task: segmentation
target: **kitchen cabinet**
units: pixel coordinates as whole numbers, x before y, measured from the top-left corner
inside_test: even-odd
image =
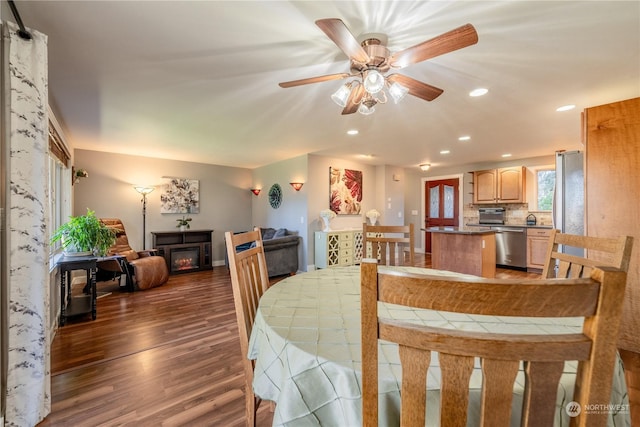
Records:
[[[638,209],[640,205],[640,171],[638,167],[640,156],[640,97],[585,109],[583,116],[583,134],[585,149],[585,177],[586,235],[604,237],[633,236],[634,246],[629,266],[623,308],[623,314],[618,343],[621,356],[625,364],[625,373],[628,386],[632,421],[632,425],[640,425],[640,332],[640,255],[640,223],[638,219]],[[598,259],[599,254],[593,251],[588,251],[587,258]]]
[[[362,230],[333,230],[328,232],[322,231],[315,231],[315,264],[316,268],[326,268],[359,264],[363,255]]]
[[[544,268],[551,229],[529,228],[527,230],[527,269],[530,270],[540,271]]]
[[[524,166],[518,166],[514,167],[510,167],[477,171],[473,171],[473,183],[474,187],[473,198],[473,203],[478,204],[515,203],[524,203],[526,191],[525,170]]]

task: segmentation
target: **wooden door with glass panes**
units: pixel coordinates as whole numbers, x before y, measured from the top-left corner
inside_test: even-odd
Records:
[[[425,208],[425,228],[443,226],[458,226],[459,222],[459,178],[430,181],[425,182],[425,199],[426,203]],[[431,253],[431,233],[425,231],[425,252]]]

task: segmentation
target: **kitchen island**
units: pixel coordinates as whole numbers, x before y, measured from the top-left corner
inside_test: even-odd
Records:
[[[491,278],[495,277],[496,267],[496,248],[495,231],[487,227],[431,227],[423,230],[431,233],[432,239],[431,254],[432,268]]]

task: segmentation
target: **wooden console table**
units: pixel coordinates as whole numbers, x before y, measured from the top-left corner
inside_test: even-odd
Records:
[[[60,294],[61,308],[59,320],[59,326],[64,326],[67,317],[90,312],[94,321],[97,315],[96,306],[96,269],[97,257],[74,257],[64,256],[56,263],[59,269],[60,279]],[[71,297],[71,271],[76,270],[85,270],[87,274],[87,283],[89,294],[85,294],[75,297]]]
[[[162,232],[152,232],[153,238],[153,246],[158,252],[158,256],[163,256],[169,270],[170,274],[207,270],[212,269],[212,254],[211,250],[213,229],[206,229],[204,230],[168,231]],[[176,265],[176,253],[181,252],[188,251],[193,250],[197,252],[195,263],[185,268]]]
[[[123,265],[126,263],[126,258],[119,255],[105,257],[85,256],[63,256],[58,260],[57,265],[60,277],[60,293],[61,309],[58,324],[63,327],[67,317],[83,314],[91,313],[92,319],[95,320],[97,316],[96,301],[97,297],[96,282],[97,261],[113,260]],[[75,270],[82,270],[86,271],[86,280],[85,291],[82,295],[76,296],[72,296],[71,285],[71,272]],[[126,265],[122,268],[126,269]]]

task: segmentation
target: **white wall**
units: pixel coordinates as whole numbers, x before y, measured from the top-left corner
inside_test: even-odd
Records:
[[[251,189],[251,171],[248,169],[126,155],[75,149],[74,167],[86,169],[90,175],[74,185],[74,215],[84,214],[87,208],[94,210],[99,217],[114,217],[123,220],[132,249],[142,250],[142,210],[141,195],[134,190],[133,185],[151,185],[157,188],[147,197],[146,224],[146,248],[153,247],[151,231],[176,231],[177,220],[183,214],[160,214],[160,195],[162,191],[163,176],[196,179],[200,180],[200,213],[187,215],[192,218],[191,229],[213,229],[212,258],[214,265],[224,265],[224,232],[230,230],[245,230],[251,227],[252,196]]]

